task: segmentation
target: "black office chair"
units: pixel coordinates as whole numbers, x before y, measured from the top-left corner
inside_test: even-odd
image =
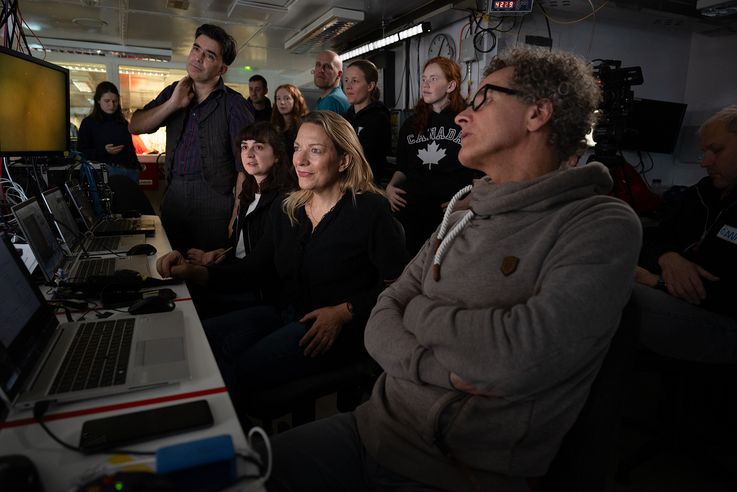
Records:
[[[122,213],[134,210],[143,215],[155,215],[154,210],[148,198],[135,182],[126,176],[120,175],[111,175],[108,179],[108,184],[113,192],[111,208],[113,213]]]
[[[370,391],[381,370],[377,363],[365,354],[331,370],[308,376],[278,386],[247,394],[236,396],[236,408],[238,412],[261,420],[262,426],[267,433],[273,433],[273,420],[291,413],[293,427],[315,420],[315,403],[319,398],[337,392],[337,406],[339,411],[344,412],[352,411]],[[241,418],[242,422],[248,419]]]
[[[659,379],[656,414],[654,420],[626,420],[625,424],[650,437],[644,443],[621,458],[616,481],[626,485],[630,485],[632,473],[662,454],[674,453],[707,470],[709,475],[726,484],[729,488],[737,490],[737,472],[719,465],[718,456],[737,456],[734,444],[737,439],[737,364],[714,364],[685,361],[663,356],[642,348],[637,355],[637,373],[654,373]]]
[[[560,448],[546,475],[533,486],[531,490],[546,492],[595,492],[605,490],[607,482],[615,475],[620,418],[628,375],[632,371],[638,334],[637,316],[631,300],[624,308],[621,320],[598,374],[592,384],[590,394],[576,421],[564,438]]]

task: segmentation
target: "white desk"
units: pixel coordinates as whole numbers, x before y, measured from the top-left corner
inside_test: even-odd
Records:
[[[192,380],[178,384],[119,395],[50,407],[45,417],[48,428],[63,441],[76,446],[79,442],[82,423],[87,420],[205,398],[209,403],[214,419],[213,427],[125,447],[134,450],[156,451],[159,447],[224,434],[231,435],[236,450],[248,451],[249,447],[224,384],[185,284],[167,286],[177,293],[176,310],[183,312]],[[110,462],[111,454],[85,455],[64,449],[49,437],[34,420],[30,410],[11,410],[5,423],[0,423],[0,455],[21,454],[30,458],[36,466],[46,491],[69,490],[83,483],[79,477],[84,477],[88,480],[100,474],[100,467]],[[158,277],[155,266],[156,257],[170,251],[169,243],[157,218],[157,235],[146,240],[157,248],[157,255],[148,258],[152,276]],[[255,473],[255,468],[239,459],[239,474]],[[232,490],[264,490],[257,484],[243,484],[238,485]],[[149,458],[139,456],[130,458],[135,461]]]

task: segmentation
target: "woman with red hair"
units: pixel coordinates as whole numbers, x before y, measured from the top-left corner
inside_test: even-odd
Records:
[[[467,107],[460,93],[461,78],[459,66],[449,58],[435,57],[425,63],[421,80],[421,97],[415,106],[413,114],[400,129],[397,147],[397,169],[386,189],[392,208],[405,228],[407,249],[411,255],[415,254],[435,230],[442,219],[443,207],[458,190],[469,184],[476,175],[472,170],[462,167],[457,158],[460,147],[460,128],[454,121],[455,116]]]

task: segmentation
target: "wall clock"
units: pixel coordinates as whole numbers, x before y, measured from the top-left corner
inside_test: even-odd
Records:
[[[446,57],[451,59],[455,59],[456,50],[455,43],[452,37],[447,34],[440,33],[435,35],[430,42],[428,49],[428,58],[440,56]]]

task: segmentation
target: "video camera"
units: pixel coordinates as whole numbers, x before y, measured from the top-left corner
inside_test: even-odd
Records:
[[[627,117],[632,109],[634,94],[631,87],[635,85],[640,85],[644,82],[641,67],[621,67],[621,61],[597,59],[598,65],[594,65],[594,75],[600,82],[603,96],[600,108],[601,113],[599,121],[594,132],[594,139],[596,143],[594,152],[598,159],[606,164],[607,157],[614,157],[620,149],[622,138],[626,129]]]

